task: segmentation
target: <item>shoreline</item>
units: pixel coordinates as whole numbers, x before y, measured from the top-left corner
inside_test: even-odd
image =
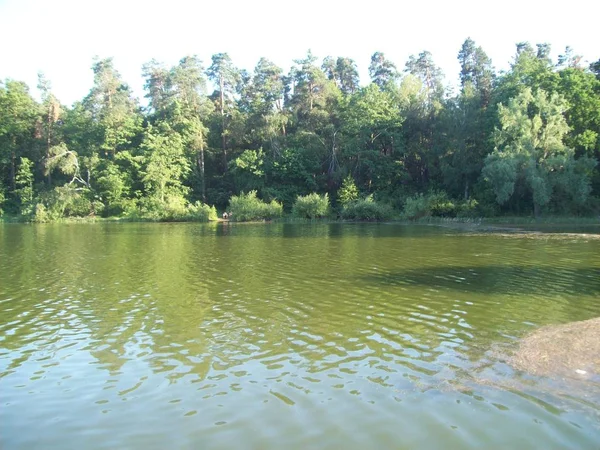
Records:
[[[260,220],[240,222],[221,218],[207,221],[184,220],[180,221],[159,220],[140,218],[114,217],[77,217],[65,218],[44,224],[103,223],[216,223],[239,224],[247,223],[262,224],[284,223],[289,224],[332,224],[369,223],[437,226],[454,229],[480,231],[504,231],[523,232],[536,231],[531,229],[571,226],[576,227],[600,227],[600,218],[594,217],[570,217],[550,216],[537,219],[526,216],[514,216],[483,218],[454,218],[432,217],[413,220],[400,218],[383,221],[369,221],[330,219],[326,218],[320,219],[305,219],[289,216],[270,220]],[[40,224],[35,222],[24,220],[16,216],[5,216],[0,218],[0,224]]]

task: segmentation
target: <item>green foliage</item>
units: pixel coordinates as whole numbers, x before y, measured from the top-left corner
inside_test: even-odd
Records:
[[[373,83],[382,89],[399,77],[399,75],[396,66],[391,61],[387,60],[382,52],[375,52],[371,57],[371,61],[369,67],[369,74]]]
[[[431,215],[431,209],[429,203],[429,199],[421,193],[411,197],[407,198],[405,202],[404,210],[404,214],[407,218],[412,219],[418,219],[422,217],[427,217]]]
[[[298,196],[293,206],[292,212],[297,217],[313,219],[326,217],[329,213],[329,198],[327,193],[322,196],[316,193],[312,193],[305,196]]]
[[[175,199],[183,198],[188,191],[187,187],[183,185],[183,179],[190,171],[189,159],[185,158],[183,137],[174,131],[166,124],[162,124],[157,128],[148,128],[142,147],[145,154],[146,165],[143,171],[143,181],[149,196],[154,198],[158,203],[171,201]]]
[[[218,215],[215,207],[200,202],[196,202],[188,207],[190,220],[205,222],[210,221],[214,221],[218,219]]]
[[[393,211],[392,208],[385,204],[375,201],[371,195],[364,199],[359,199],[348,202],[343,208],[341,212],[342,218],[347,220],[370,221],[382,221],[391,219],[393,215]]]
[[[14,190],[20,209],[20,214],[26,216],[32,213],[32,204],[34,196],[33,186],[34,176],[32,171],[33,163],[27,158],[21,157],[19,167],[15,179],[16,189]]]
[[[343,206],[347,205],[347,204],[358,199],[359,193],[353,178],[350,174],[343,181],[342,185],[338,191],[338,202]]]
[[[186,56],[170,68],[154,60],[142,66],[148,107],[142,109],[110,59],[95,59],[92,68],[94,79],[88,95],[69,108],[60,104],[43,75],[39,80],[41,103],[36,101],[25,84],[11,79],[0,83],[0,204],[4,212],[41,221],[59,220],[64,217],[117,216],[149,220],[208,220],[214,212],[208,207],[189,204],[198,200],[224,207],[232,195],[256,190],[263,201],[239,196],[241,213],[234,221],[279,216],[282,203],[296,214],[311,217],[321,215],[322,194],[327,192],[348,218],[376,219],[385,204],[404,209],[406,217],[520,215],[543,211],[552,214],[594,214],[600,193],[600,81],[597,62],[586,70],[574,51],[567,48],[554,65],[548,44],[519,43],[511,69],[497,76],[486,52],[468,37],[458,52],[460,89],[454,94],[446,89],[442,74],[428,50],[408,58],[402,78],[394,65],[379,51],[372,56],[369,71],[373,83],[360,87],[355,61],[343,56],[329,56],[321,60],[310,52],[295,61],[289,73],[262,57],[251,74],[238,68],[226,53],[215,54],[207,71],[196,56]],[[379,202],[359,201],[359,192],[372,193]],[[207,93],[207,76],[216,90]]]
[[[457,205],[453,201],[449,199],[447,193],[443,191],[434,191],[428,195],[429,207],[433,216],[442,217],[452,217],[456,215]]]
[[[36,222],[46,222],[59,220],[68,217],[93,217],[102,213],[104,206],[99,200],[90,200],[91,192],[84,188],[78,188],[71,185],[67,184],[63,186],[57,186],[53,190],[41,193],[33,210],[31,219]]]
[[[46,207],[43,203],[37,203],[33,213],[32,222],[37,223],[48,223],[59,218],[53,218]]]
[[[108,215],[118,215],[124,213],[128,208],[130,201],[125,196],[128,190],[128,179],[127,174],[122,172],[117,164],[111,161],[107,161],[105,166],[99,172],[96,182],[96,191],[98,196],[105,204]]]
[[[414,220],[426,217],[477,217],[479,202],[475,199],[466,200],[461,202],[450,199],[445,191],[433,191],[425,195],[421,193],[405,199],[404,216],[409,219]]]
[[[531,193],[536,216],[540,207],[548,204],[552,198],[554,189],[558,186],[572,192],[575,201],[584,202],[590,191],[588,172],[595,166],[596,162],[586,158],[574,159],[574,151],[563,144],[563,139],[569,130],[564,115],[566,108],[564,99],[556,94],[549,96],[541,89],[534,93],[528,87],[516,97],[510,100],[508,106],[499,105],[499,115],[502,129],[496,130],[495,137],[497,146],[493,153],[487,156],[482,174],[494,189],[498,203],[502,204],[507,202],[513,194],[518,181],[522,182]]]
[[[251,191],[246,194],[242,192],[239,196],[232,196],[229,201],[229,205],[228,212],[230,210],[232,219],[236,221],[268,220],[282,216],[283,210],[283,206],[275,200],[267,203],[257,198],[257,191]]]
[[[244,150],[241,155],[230,163],[231,172],[235,179],[238,189],[243,191],[260,189],[264,184],[264,162],[265,156],[261,148],[257,151],[251,150]]]
[[[185,221],[206,222],[217,219],[217,212],[215,207],[204,204],[200,202],[189,204],[185,198],[175,195],[168,195],[162,200],[155,197],[150,197],[142,199],[138,209],[131,209],[126,216],[131,219],[139,219],[164,222],[178,222]]]

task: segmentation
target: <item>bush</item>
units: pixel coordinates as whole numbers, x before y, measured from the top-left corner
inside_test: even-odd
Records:
[[[308,218],[312,219],[326,217],[329,213],[329,198],[327,193],[322,196],[316,193],[312,193],[305,196],[298,196],[292,208],[292,212],[295,216],[303,218]]]
[[[239,196],[232,196],[229,201],[229,210],[231,213],[232,220],[238,221],[267,220],[281,216],[283,212],[283,205],[274,200],[269,203],[267,203],[257,198],[256,191],[251,191],[246,194],[242,192]]]
[[[426,195],[420,194],[407,198],[404,207],[404,215],[411,220],[415,220],[420,218],[432,216],[437,217],[455,217],[460,210],[460,206],[449,198],[446,192],[442,191],[433,191]]]
[[[432,216],[437,217],[455,217],[457,208],[456,205],[453,201],[449,199],[447,193],[444,191],[434,191],[427,196]]]
[[[190,206],[184,197],[177,195],[169,195],[162,201],[157,198],[148,198],[143,200],[139,213],[139,216],[134,212],[128,216],[133,219],[140,218],[158,221],[172,222],[189,221],[206,222],[217,219],[217,213],[215,207],[197,202]]]
[[[215,207],[204,204],[199,201],[189,206],[188,210],[188,214],[189,220],[197,221],[201,222],[205,222],[217,220],[218,217],[217,212]]]
[[[106,217],[116,217],[120,216],[129,217],[135,217],[139,216],[137,201],[134,199],[125,198],[122,198],[106,204],[103,210],[103,215]]]
[[[49,191],[41,192],[38,197],[32,204],[31,210],[24,217],[28,220],[40,223],[56,221],[68,217],[81,217],[94,216],[102,211],[104,207],[103,203],[97,200],[90,200],[91,193],[88,189],[80,190],[69,185],[58,186]]]
[[[38,223],[45,223],[49,222],[53,220],[50,214],[47,209],[43,203],[37,203],[35,207],[32,219],[33,222]]]
[[[404,209],[404,215],[408,218],[412,220],[418,219],[422,217],[427,217],[431,215],[431,211],[428,199],[422,194],[418,194],[414,196],[407,198],[405,202]]]
[[[380,203],[373,200],[372,196],[366,197],[368,198],[351,201],[345,205],[341,213],[342,218],[350,220],[377,221],[389,220],[393,214],[392,208],[385,204]]]
[[[359,193],[354,180],[352,176],[348,175],[343,181],[342,185],[338,191],[338,200],[341,205],[345,206],[351,202],[357,200]]]
[[[469,218],[478,217],[479,215],[479,205],[478,201],[474,199],[470,199],[460,203],[457,208],[457,217]]]

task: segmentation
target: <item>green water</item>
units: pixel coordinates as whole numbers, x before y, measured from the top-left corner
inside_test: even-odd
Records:
[[[8,225],[0,226],[0,448],[5,449],[229,449],[295,449],[440,448],[597,449],[600,444],[600,383],[538,378],[512,369],[505,358],[519,337],[541,325],[571,322],[600,316],[600,240],[597,235],[525,234],[476,234],[433,227],[380,224],[334,224],[312,225],[158,224]]]

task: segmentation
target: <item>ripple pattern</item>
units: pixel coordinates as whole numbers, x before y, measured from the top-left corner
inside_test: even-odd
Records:
[[[600,384],[568,386],[513,371],[504,357],[520,336],[538,326],[600,316],[600,240],[571,235],[476,235],[423,227],[377,224],[288,225],[90,224],[78,225],[0,226],[0,434],[3,448],[280,448],[414,448],[482,448],[493,444],[523,448],[593,448],[600,440]]]

